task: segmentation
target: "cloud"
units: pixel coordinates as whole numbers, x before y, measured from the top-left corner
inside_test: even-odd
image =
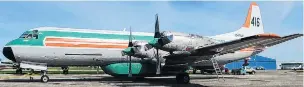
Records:
[[[289,15],[291,11],[294,7],[296,2],[284,2],[282,7],[284,7],[282,10],[281,8],[282,12],[282,13],[280,17],[279,16],[280,21],[284,21],[285,18]]]

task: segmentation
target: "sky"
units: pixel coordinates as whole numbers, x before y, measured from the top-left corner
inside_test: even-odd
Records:
[[[213,2],[201,1],[181,2],[154,1],[150,2],[0,2],[0,48],[10,41],[17,38],[25,31],[33,28],[42,27],[59,27],[78,28],[95,29],[118,30],[122,30],[131,26],[133,31],[148,32],[154,32],[155,13],[159,13],[160,29],[168,31],[167,30],[194,34],[198,34],[204,36],[210,36],[235,31],[241,27],[245,20],[249,6],[251,2],[219,1]],[[282,1],[278,2],[268,1],[256,2],[260,7],[262,18],[264,25],[264,31],[267,33],[274,33],[282,36],[297,33],[303,33],[303,2],[286,2]],[[277,61],[289,62],[298,61],[303,61],[303,37],[301,37],[269,48],[258,55],[277,59]],[[0,57],[4,58],[1,52]],[[0,50],[2,53],[2,47]]]

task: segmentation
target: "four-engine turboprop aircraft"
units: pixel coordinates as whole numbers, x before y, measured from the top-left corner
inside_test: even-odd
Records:
[[[254,3],[251,3],[246,20],[242,28],[234,32],[210,37],[205,37],[197,35],[165,31],[160,34],[159,27],[158,17],[156,18],[155,33],[137,32],[118,31],[102,30],[76,29],[65,28],[45,27],[32,29],[25,32],[18,38],[7,43],[3,49],[4,56],[16,63],[18,63],[20,68],[28,68],[42,71],[41,81],[46,83],[49,79],[46,74],[48,66],[101,66],[105,73],[115,76],[153,76],[176,75],[176,80],[180,83],[189,83],[190,79],[188,74],[184,72],[191,66],[197,67],[202,66],[213,66],[208,59],[215,58],[221,66],[222,65],[237,60],[243,59],[260,52],[265,48],[292,39],[302,36],[302,34],[295,34],[282,37],[274,34],[265,34],[263,31],[263,25],[258,6]]]

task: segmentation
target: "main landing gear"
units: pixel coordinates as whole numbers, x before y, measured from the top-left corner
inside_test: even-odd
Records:
[[[47,74],[47,71],[45,70],[40,71],[42,72],[42,75],[40,79],[41,82],[45,83],[49,81],[49,77],[45,74]]]
[[[190,82],[190,78],[188,73],[181,73],[176,75],[176,79],[177,83],[184,84],[188,84]]]

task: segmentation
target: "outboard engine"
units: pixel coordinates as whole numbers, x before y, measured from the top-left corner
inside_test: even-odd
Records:
[[[155,40],[150,41],[148,44],[154,47],[159,48],[160,48],[165,45],[171,42],[172,42],[173,38],[173,34],[171,32],[167,31],[163,31],[159,36],[159,37],[153,39]]]
[[[163,31],[161,34],[162,37],[165,38],[164,41],[165,39],[164,43],[170,43],[173,39],[173,34],[169,31]]]

